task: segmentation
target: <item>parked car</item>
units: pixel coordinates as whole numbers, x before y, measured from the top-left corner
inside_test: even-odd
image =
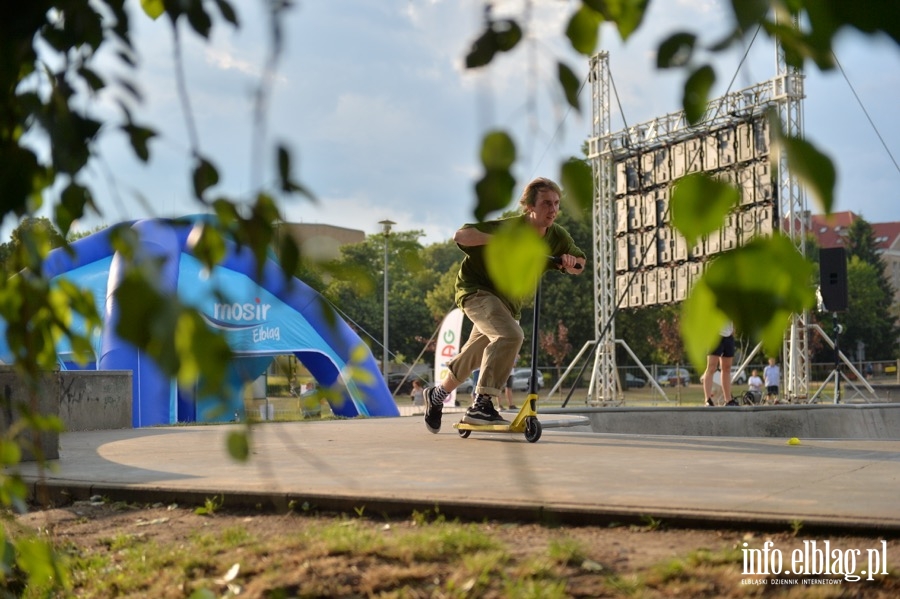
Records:
[[[671,368],[663,371],[657,378],[657,383],[661,385],[665,385],[673,387],[678,386],[687,386],[690,382],[690,372],[683,368]]]
[[[457,387],[456,390],[457,394],[472,394],[474,390],[475,384],[474,378],[470,376]]]
[[[415,378],[419,378],[422,383],[423,387],[429,385],[428,381],[417,375],[412,373],[408,374],[404,372],[399,373],[389,373],[386,381],[389,389],[393,395],[409,395],[412,388],[412,383]]]
[[[746,383],[748,377],[746,371],[746,370],[737,373],[738,369],[738,366],[731,366],[731,372],[733,384],[737,384],[742,385]]]
[[[626,388],[643,388],[646,384],[646,380],[626,372],[625,375],[625,384]]]
[[[531,374],[531,368],[518,368],[513,370],[512,374],[513,380],[512,387],[513,391],[528,391],[529,385],[529,381]],[[538,370],[537,377],[537,386],[538,390],[542,389],[544,385],[544,374]]]

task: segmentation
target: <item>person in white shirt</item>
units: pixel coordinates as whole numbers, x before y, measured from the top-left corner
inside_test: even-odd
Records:
[[[762,388],[764,383],[762,378],[759,375],[758,369],[753,369],[750,376],[747,381],[748,387],[749,389],[746,395],[749,396],[750,403],[760,405],[763,395]]]
[[[764,383],[763,379],[760,377],[757,369],[753,369],[749,378],[747,382],[750,390],[760,392],[762,391],[762,387]]]

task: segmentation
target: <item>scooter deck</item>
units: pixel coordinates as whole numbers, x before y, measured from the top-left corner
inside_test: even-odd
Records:
[[[512,423],[504,424],[474,424],[461,421],[453,424],[453,427],[459,430],[463,430],[489,432],[509,432],[520,433],[524,432],[524,424],[517,428],[513,427]]]
[[[536,407],[538,396],[535,394],[528,396],[514,419],[507,424],[473,424],[460,421],[452,425],[456,429],[466,431],[497,432],[524,433],[525,429],[526,418],[537,416]]]

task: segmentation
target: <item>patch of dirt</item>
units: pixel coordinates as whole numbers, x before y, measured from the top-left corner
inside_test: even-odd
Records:
[[[470,525],[505,547],[495,563],[483,558],[477,567],[464,558],[436,559],[397,549],[384,554],[357,547],[351,539],[345,548],[324,547],[315,540],[322,529],[352,523],[354,535],[399,538],[427,531],[430,525],[419,520],[381,521],[344,515],[241,513],[198,514],[193,507],[170,505],[139,506],[82,500],[66,507],[38,510],[16,517],[18,526],[50,539],[64,553],[88,562],[93,555],[108,565],[123,557],[125,548],[158,547],[187,551],[173,563],[147,573],[131,572],[131,577],[148,577],[144,581],[96,586],[84,578],[98,573],[73,574],[75,595],[96,597],[127,596],[186,597],[198,589],[212,589],[212,596],[267,597],[321,596],[338,597],[516,597],[533,588],[532,596],[587,597],[750,597],[774,594],[802,597],[900,597],[896,565],[900,556],[890,539],[837,536],[833,538],[727,530],[666,529],[661,527],[546,527],[535,524],[480,523]],[[762,548],[767,540],[785,557],[783,569],[789,568],[791,551],[806,548],[813,539],[821,550],[827,540],[831,550],[861,549],[863,563],[867,549],[885,549],[888,569],[894,573],[875,580],[812,585],[802,579],[837,579],[825,576],[745,576],[743,548]],[[560,545],[578,548],[573,559],[553,562]],[[558,594],[548,595],[547,586],[527,586],[535,576],[545,583],[557,583]],[[430,543],[444,543],[439,532]]]

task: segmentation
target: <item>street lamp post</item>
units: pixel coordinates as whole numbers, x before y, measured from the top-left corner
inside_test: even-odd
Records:
[[[389,359],[388,342],[389,338],[388,295],[388,268],[389,246],[389,236],[392,225],[397,224],[390,220],[384,220],[379,222],[383,227],[384,239],[384,261],[383,318],[383,355],[382,366],[383,376],[386,382],[388,378],[388,365]]]

